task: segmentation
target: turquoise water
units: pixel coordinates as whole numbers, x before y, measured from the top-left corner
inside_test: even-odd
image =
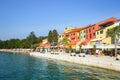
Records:
[[[120,72],[112,71],[104,69],[97,68],[93,67],[86,66],[70,63],[61,61],[46,59],[42,58],[38,58],[32,57],[28,55],[23,54],[11,53],[0,52],[0,80],[120,80]]]

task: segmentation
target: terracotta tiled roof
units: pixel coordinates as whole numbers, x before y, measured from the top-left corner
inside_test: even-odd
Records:
[[[112,17],[110,18],[109,18],[100,22],[96,23],[99,25],[103,24],[107,22],[113,22],[117,21],[117,18]]]
[[[42,44],[42,43],[38,46],[41,47],[46,47],[50,46],[50,43],[48,43]]]
[[[113,17],[109,18],[100,22],[97,23],[92,25],[87,25],[89,26],[84,27],[84,29],[97,25],[99,25],[109,22],[113,22],[117,21],[117,19]]]
[[[78,32],[84,29],[85,28],[75,28],[73,29],[72,29],[66,32],[67,33]]]

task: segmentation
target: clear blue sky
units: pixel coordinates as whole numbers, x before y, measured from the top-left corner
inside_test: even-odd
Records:
[[[120,0],[0,0],[0,39],[3,40],[14,38],[19,38],[21,39],[26,38],[31,31],[34,31],[37,36],[44,36],[48,35],[49,30],[54,29],[55,29],[60,33],[62,33],[65,26],[70,26],[79,27],[91,24],[93,24],[102,20],[112,17],[120,18]]]

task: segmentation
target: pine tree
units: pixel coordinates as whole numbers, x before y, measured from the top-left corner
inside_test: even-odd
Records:
[[[58,41],[58,34],[56,30],[54,29],[52,33],[53,37],[53,42],[57,43]]]
[[[53,42],[52,38],[53,36],[52,35],[52,31],[50,30],[48,34],[48,40],[51,44]]]

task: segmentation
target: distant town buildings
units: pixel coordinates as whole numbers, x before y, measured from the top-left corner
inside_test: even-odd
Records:
[[[68,48],[69,48],[71,45],[72,49],[79,48],[81,46],[88,46],[86,45],[92,46],[97,45],[95,46],[102,45],[108,45],[113,44],[111,38],[112,37],[106,37],[106,34],[107,30],[117,26],[120,26],[120,20],[117,19],[113,17],[110,18],[97,23],[89,25],[83,27],[75,28],[71,26],[68,26],[64,28],[64,32],[63,33],[58,35],[58,43],[61,44],[61,42],[63,39],[64,38],[68,38],[70,40],[69,44],[66,44],[65,47]],[[41,45],[42,47],[43,45],[46,46],[44,45],[48,46],[51,44],[46,41],[44,41],[48,39],[45,39]],[[120,43],[120,39],[119,38],[118,43]]]

